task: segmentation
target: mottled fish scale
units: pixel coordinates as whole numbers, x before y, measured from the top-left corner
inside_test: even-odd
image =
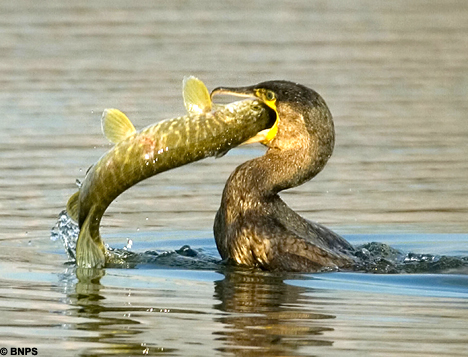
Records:
[[[167,120],[146,128],[130,136],[117,144],[103,156],[89,171],[81,186],[79,193],[79,211],[78,222],[81,228],[85,222],[89,225],[88,229],[90,238],[102,253],[106,254],[99,232],[99,227],[102,216],[107,208],[114,199],[127,189],[139,182],[158,173],[210,156],[222,153],[254,136],[259,132],[271,125],[269,111],[263,104],[255,100],[246,100],[229,104],[216,111],[204,114],[189,115]],[[81,266],[103,266],[102,258],[91,252],[87,251],[81,255],[77,246],[77,263]]]

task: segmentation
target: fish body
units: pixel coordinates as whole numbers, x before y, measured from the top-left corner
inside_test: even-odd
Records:
[[[76,262],[79,267],[104,267],[108,253],[100,236],[99,229],[102,216],[113,200],[126,190],[141,181],[162,172],[211,156],[222,155],[232,148],[248,140],[271,125],[269,110],[258,100],[245,100],[218,107],[212,111],[211,100],[207,90],[201,81],[191,77],[184,81],[184,97],[188,115],[162,121],[137,132],[126,116],[116,109],[108,109],[103,113],[102,125],[105,136],[116,145],[101,157],[89,170],[78,191],[68,200],[67,209],[70,216],[78,222],[80,229],[76,251]]]

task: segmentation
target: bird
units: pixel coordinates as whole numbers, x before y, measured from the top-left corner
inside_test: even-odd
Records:
[[[301,84],[282,80],[273,80],[246,87],[217,87],[211,93],[211,97],[218,95],[227,95],[256,98],[268,106],[276,117],[273,127],[259,133],[247,142],[260,142],[267,147],[266,154],[250,160],[238,166],[228,179],[223,190],[220,207],[216,214],[213,230],[217,248],[223,260],[230,264],[258,268],[269,271],[312,272],[351,268],[354,261],[353,255],[354,247],[339,235],[322,225],[305,219],[289,207],[278,195],[281,191],[298,186],[312,179],[323,169],[333,152],[335,141],[335,131],[331,112],[322,97],[315,91]]]

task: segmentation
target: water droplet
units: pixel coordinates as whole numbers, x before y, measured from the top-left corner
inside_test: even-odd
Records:
[[[53,241],[60,239],[70,260],[73,261],[75,260],[76,245],[77,238],[78,240],[79,230],[78,225],[67,215],[66,211],[62,211],[59,216],[57,221],[55,225],[52,229],[50,239]]]
[[[125,247],[123,248],[127,250],[132,248],[133,242],[131,239],[127,238],[127,243]]]

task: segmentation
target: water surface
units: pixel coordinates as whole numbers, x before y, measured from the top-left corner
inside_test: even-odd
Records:
[[[468,100],[468,4],[464,1],[297,1],[265,2],[255,1],[217,2],[85,1],[65,2],[20,0],[0,3],[0,248],[0,347],[37,347],[40,356],[57,355],[281,356],[462,356],[466,355],[468,276],[463,270],[433,274],[381,275],[354,273],[307,274],[277,274],[220,268],[198,270],[149,265],[131,269],[106,269],[99,283],[79,283],[59,242],[50,241],[50,230],[68,198],[76,189],[75,180],[110,147],[100,132],[100,114],[105,107],[116,107],[126,112],[138,128],[183,113],[181,77],[192,74],[204,80],[211,89],[219,85],[244,85],[271,79],[286,79],[306,84],[322,94],[334,115],[337,135],[335,152],[324,171],[311,182],[282,194],[285,201],[307,218],[326,224],[356,244],[379,240],[405,251],[453,256],[468,256]],[[225,180],[237,165],[264,152],[263,147],[239,147],[221,159],[209,159],[156,176],[123,194],[110,208],[103,221],[103,233],[107,243],[122,249],[131,238],[133,251],[178,249],[186,244],[218,259],[211,228]]]

